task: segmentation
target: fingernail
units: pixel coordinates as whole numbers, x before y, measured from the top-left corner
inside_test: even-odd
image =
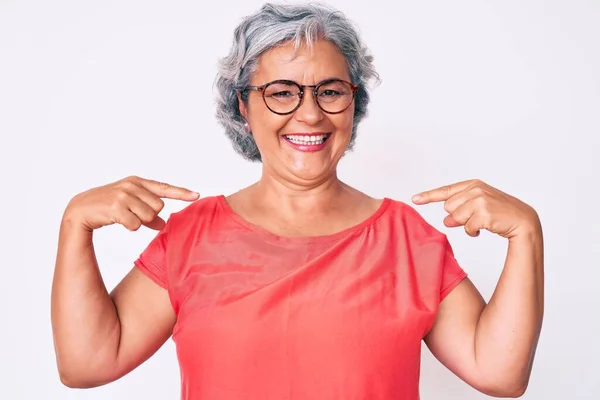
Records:
[[[421,198],[421,196],[419,195],[415,195],[412,197],[412,201],[414,202],[418,202]]]

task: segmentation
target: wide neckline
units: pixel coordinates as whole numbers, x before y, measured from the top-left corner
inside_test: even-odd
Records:
[[[223,211],[236,222],[251,231],[269,240],[275,241],[279,243],[304,243],[327,242],[334,241],[359,231],[373,224],[387,209],[391,202],[390,198],[384,197],[377,210],[366,219],[352,226],[331,234],[314,236],[282,236],[274,233],[246,220],[234,210],[228,203],[225,195],[221,194],[216,197]]]

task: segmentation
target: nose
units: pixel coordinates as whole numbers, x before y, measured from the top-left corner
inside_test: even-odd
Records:
[[[307,89],[304,90],[304,94],[301,100],[301,104],[294,114],[295,119],[300,122],[303,122],[309,125],[313,125],[319,122],[324,118],[323,111],[319,107],[316,100],[313,90]]]

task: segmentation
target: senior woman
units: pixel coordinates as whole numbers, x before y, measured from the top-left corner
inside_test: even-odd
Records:
[[[543,256],[541,223],[532,207],[478,180],[455,183],[414,196],[413,203],[444,202],[449,227],[461,226],[474,237],[484,228],[507,239],[509,247],[504,269],[488,305],[456,261],[446,236],[425,222],[413,206],[391,198],[375,199],[338,180],[337,164],[353,145],[359,123],[366,113],[369,81],[377,78],[371,58],[350,22],[340,13],[320,5],[266,5],[238,25],[230,54],[221,61],[218,79],[218,118],[237,151],[247,159],[262,162],[262,175],[256,183],[228,196],[202,197],[187,189],[134,176],[78,194],[67,205],[61,225],[52,296],[52,321],[58,367],[63,384],[72,387],[92,387],[112,382],[143,363],[172,335],[181,369],[181,399],[418,399],[422,340],[445,366],[477,390],[493,396],[518,396],[526,391],[543,314]],[[92,231],[115,222],[136,231],[142,224],[159,231],[130,271],[110,294],[105,287],[93,252]],[[163,205],[162,197],[192,202],[165,221],[157,216]]]

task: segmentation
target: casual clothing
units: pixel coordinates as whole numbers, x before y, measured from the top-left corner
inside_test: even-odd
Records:
[[[172,305],[178,318],[173,333],[181,374],[181,400],[219,399],[294,400],[365,400],[418,399],[422,339],[432,326],[440,302],[466,275],[457,262],[446,236],[431,226],[410,205],[387,198],[370,218],[356,226],[335,234],[315,237],[280,237],[244,220],[231,209],[222,195],[198,200],[170,217],[165,228],[158,234],[135,262],[137,267],[169,292]]]

